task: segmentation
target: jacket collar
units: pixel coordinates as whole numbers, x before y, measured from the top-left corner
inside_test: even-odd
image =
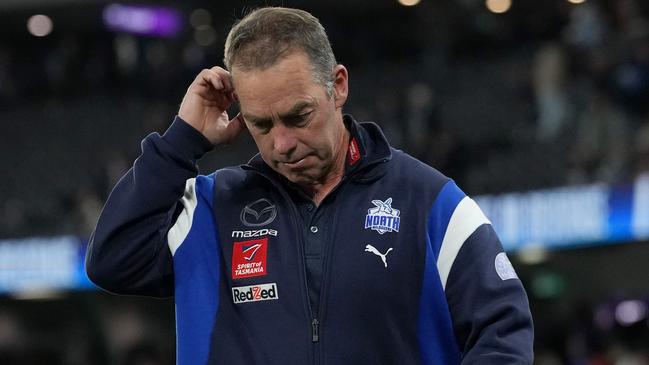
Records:
[[[345,114],[343,117],[344,124],[350,134],[350,144],[347,152],[345,172],[345,178],[351,179],[358,182],[370,182],[376,180],[385,173],[386,163],[392,159],[392,152],[389,143],[378,125],[372,122],[367,122],[359,123],[350,114]],[[281,181],[286,184],[291,185],[289,181],[266,164],[261,157],[260,153],[256,153],[242,168],[255,170],[270,178]]]

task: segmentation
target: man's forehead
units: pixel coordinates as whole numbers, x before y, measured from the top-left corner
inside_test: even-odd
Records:
[[[276,70],[260,70],[247,72],[233,73],[232,80],[235,91],[244,104],[249,103],[270,104],[280,102],[283,98],[290,97],[294,99],[300,96],[311,92],[311,80],[300,76],[297,72],[279,72]]]
[[[292,84],[296,82],[305,83],[317,82],[314,72],[314,68],[307,55],[303,52],[295,51],[283,56],[274,63],[264,67],[248,68],[236,64],[232,66],[230,72],[232,81],[237,87],[245,84],[266,83],[269,78],[275,78],[279,80],[283,80]]]
[[[285,50],[272,59],[262,63],[250,62],[235,62],[231,65],[230,74],[246,73],[259,71],[263,71],[285,65],[293,65],[298,64],[302,67],[308,70],[314,70],[314,66],[307,52],[298,48],[291,48]]]
[[[265,107],[264,110],[247,109],[242,105],[240,104],[241,112],[245,120],[251,121],[272,119],[278,117],[281,119],[286,116],[289,116],[299,114],[310,108],[316,107],[318,103],[317,99],[310,97],[312,98],[306,98],[292,102],[288,105],[279,107],[281,110]]]

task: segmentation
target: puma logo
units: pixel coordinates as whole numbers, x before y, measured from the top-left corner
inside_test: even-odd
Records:
[[[383,262],[385,267],[387,268],[387,264],[386,257],[388,254],[393,248],[389,248],[386,252],[385,254],[381,254],[375,247],[370,244],[367,244],[365,248],[365,252],[370,252],[380,257]]]

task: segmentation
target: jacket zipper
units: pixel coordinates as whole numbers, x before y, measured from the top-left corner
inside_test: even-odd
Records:
[[[309,289],[307,281],[306,264],[306,259],[304,253],[304,241],[302,232],[298,232],[298,249],[302,262],[302,273],[307,306],[311,320],[311,341],[313,345],[313,364],[319,364],[319,339],[320,323],[314,311],[314,308],[311,307],[311,302],[309,296]],[[295,226],[299,226],[297,217],[298,213],[294,203],[285,191],[281,187],[277,186],[277,187],[284,198],[291,207],[292,216]],[[320,301],[319,306],[322,305]]]
[[[314,314],[313,308],[311,306],[309,295],[309,290],[307,280],[305,259],[303,245],[304,245],[302,233],[298,231],[298,247],[299,255],[302,260],[302,272],[304,287],[304,291],[306,295],[306,303],[311,321],[311,341],[314,345],[313,352],[313,364],[319,364],[319,355],[317,345],[319,342],[320,323]],[[290,207],[291,215],[295,228],[299,226],[297,217],[298,213],[295,205],[292,200],[280,185],[271,178],[257,169],[252,169],[271,182],[281,194]]]
[[[337,223],[336,216],[337,218],[340,205],[335,205],[332,217],[332,230],[330,230],[330,237],[328,237],[328,243],[324,249],[323,256],[323,273],[321,282],[319,302],[318,301],[317,315],[312,322],[312,342],[315,343],[319,342],[320,338],[320,329],[321,323],[318,318],[323,319],[327,301],[327,285],[329,273],[330,272],[329,267],[331,264],[331,253],[333,249],[334,242],[333,238],[335,235]],[[348,183],[348,178],[346,175],[341,181],[330,193],[324,200],[330,199],[335,195],[340,195],[340,191],[345,188],[345,184]],[[316,363],[319,363],[320,358],[316,358]],[[321,352],[322,348],[319,349]]]
[[[313,351],[313,364],[319,364],[320,349],[318,345],[320,341],[320,329],[321,323],[317,318],[322,316],[325,298],[325,290],[328,273],[329,257],[331,249],[331,244],[326,247],[323,257],[323,275],[320,292],[320,297],[317,310],[318,312],[314,313],[309,296],[309,290],[307,281],[306,266],[306,259],[304,255],[304,243],[302,233],[298,231],[299,242],[298,243],[298,248],[302,261],[302,273],[307,306],[311,321],[311,341],[314,346]],[[290,208],[292,219],[297,228],[298,224],[297,218],[298,212],[292,200],[280,185],[270,177],[255,168],[251,169],[263,176],[274,185],[286,201]],[[333,193],[339,191],[350,178],[358,173],[357,171],[349,176],[344,176],[338,186],[331,191],[329,197]],[[380,162],[387,162],[384,158],[372,162],[372,164]],[[337,209],[334,213],[337,213]]]
[[[313,318],[312,323],[312,342],[315,343],[319,342],[319,322],[317,318]]]

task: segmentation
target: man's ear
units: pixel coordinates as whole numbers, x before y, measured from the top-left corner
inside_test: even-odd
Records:
[[[333,94],[335,105],[337,109],[341,108],[346,102],[348,95],[348,73],[346,68],[343,65],[339,64],[334,67],[333,74]]]

